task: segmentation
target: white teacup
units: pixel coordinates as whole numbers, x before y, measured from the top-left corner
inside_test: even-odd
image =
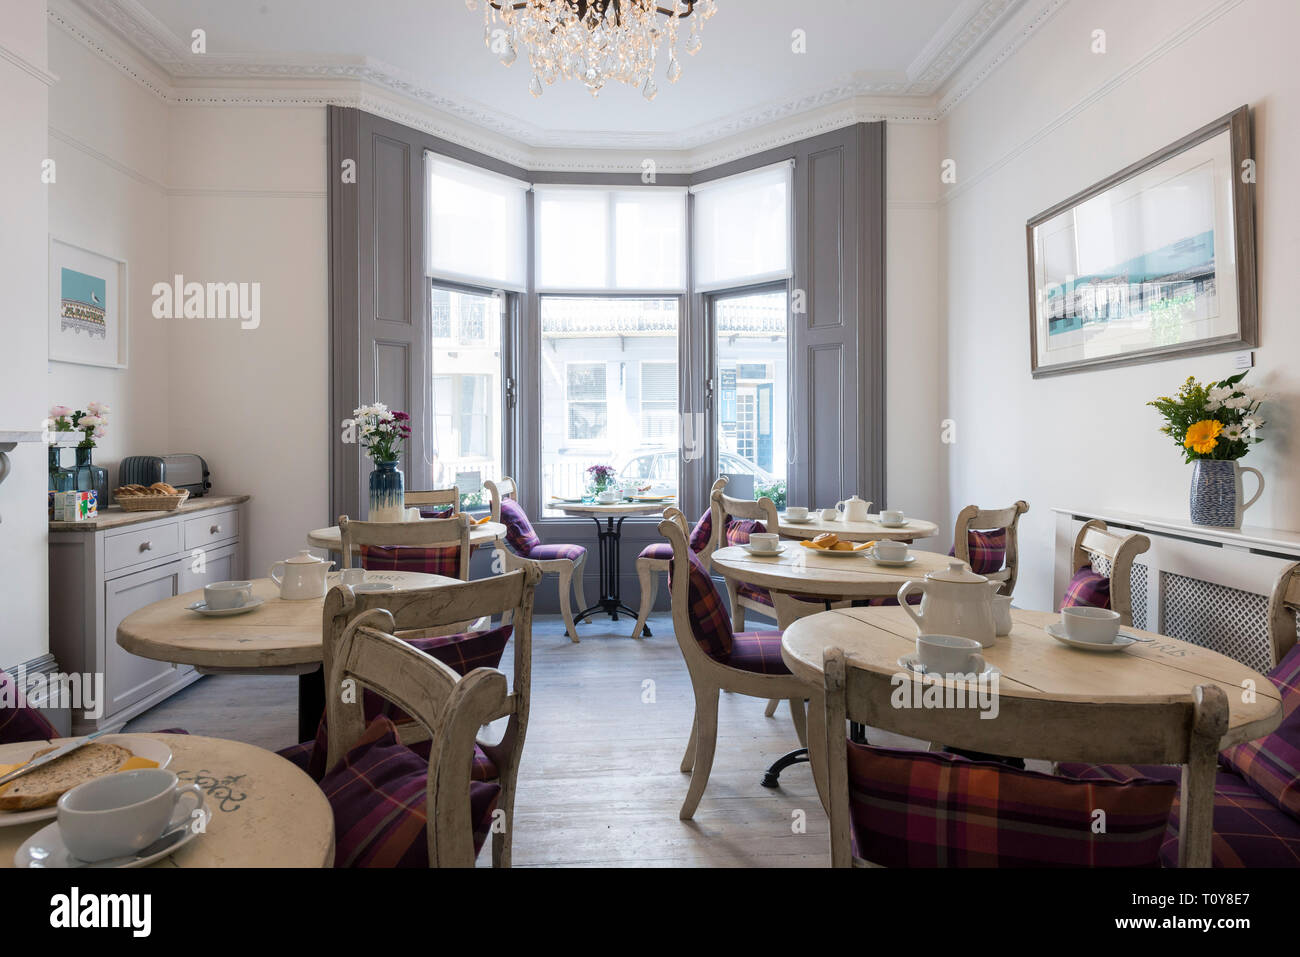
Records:
[[[888,509],[881,512],[881,520],[883,524],[890,525],[902,525],[905,521],[905,515],[903,511],[898,509]]]
[[[1011,597],[1004,595],[993,595],[992,600],[995,625],[995,635],[1000,636],[1009,635],[1013,627],[1013,623],[1011,615]]]
[[[624,499],[631,499],[638,494],[636,488],[632,486],[627,486],[621,489],[621,494]]]
[[[57,803],[57,818],[60,835],[71,854],[79,860],[91,862],[135,854],[159,838],[163,833],[187,822],[204,803],[202,790],[195,784],[180,785],[176,773],[155,767],[105,775],[71,789],[60,797]],[[187,797],[193,797],[193,806],[180,809],[181,800]]]
[[[1120,615],[1112,610],[1083,606],[1062,608],[1061,612],[1063,628],[1067,636],[1073,640],[1099,644],[1113,644],[1118,634],[1120,623]]]
[[[982,646],[975,640],[959,636],[921,634],[916,638],[916,652],[918,660],[928,671],[946,675],[955,674],[982,674],[987,666],[980,652]]]
[[[618,502],[621,497],[621,491],[608,489],[599,493],[596,497],[598,503],[605,504],[612,504]]]
[[[802,521],[808,518],[809,511],[807,507],[795,506],[789,506],[786,510],[786,517],[798,521]]]
[[[823,521],[834,521],[839,519],[841,513],[835,508],[823,508],[820,514]]]
[[[251,581],[223,581],[209,584],[204,586],[204,600],[208,609],[217,610],[222,610],[242,607],[253,600],[253,585]]]
[[[876,557],[885,561],[904,561],[908,558],[909,550],[908,543],[882,540],[876,542],[874,549]]]
[[[365,571],[361,568],[348,568],[342,570],[340,574],[340,582],[345,585],[355,587],[364,583],[365,579]]]
[[[750,535],[749,543],[754,550],[766,552],[774,552],[778,549],[779,535],[775,533],[759,533],[757,532]]]

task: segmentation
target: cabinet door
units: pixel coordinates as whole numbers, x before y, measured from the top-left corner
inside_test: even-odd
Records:
[[[179,589],[181,594],[199,589],[211,583],[239,579],[238,547],[234,545],[227,545],[222,547],[209,549],[192,549],[188,557],[182,560]]]
[[[105,691],[104,717],[108,716],[163,688],[176,679],[176,665],[137,656],[126,651],[116,641],[117,627],[126,616],[145,606],[178,594],[179,580],[185,563],[179,561],[105,582],[104,627],[104,651],[103,655]]]

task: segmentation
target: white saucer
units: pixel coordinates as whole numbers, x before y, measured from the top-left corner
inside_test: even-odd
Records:
[[[760,549],[749,543],[745,543],[741,546],[746,549],[751,554],[760,557],[774,557],[781,554],[787,546],[783,543],[779,543],[777,547],[773,550]]]
[[[881,527],[893,529],[904,528],[910,524],[910,520],[905,520],[900,523],[887,523],[882,520],[877,522]]]
[[[168,832],[134,856],[113,859],[94,863],[82,861],[72,856],[64,844],[57,821],[41,829],[23,843],[14,855],[14,867],[19,868],[133,868],[145,866],[174,852],[198,836],[187,819],[183,824]]]
[[[910,555],[905,559],[900,561],[896,560],[888,560],[878,557],[875,553],[875,549],[868,550],[873,561],[880,565],[888,567],[906,567],[916,562],[918,558],[914,555]]]
[[[1114,652],[1138,643],[1136,639],[1122,633],[1118,635],[1113,643],[1103,644],[1081,641],[1069,637],[1064,633],[1063,625],[1059,622],[1055,622],[1046,626],[1045,631],[1054,638],[1071,647],[1093,652]]]
[[[898,665],[905,670],[918,675],[931,674],[919,661],[916,653],[908,653],[899,657],[897,661]],[[1002,676],[1002,671],[986,661],[986,666],[983,672],[974,676],[977,680],[981,678],[991,678],[995,676]]]
[[[265,600],[256,597],[252,601],[240,606],[228,609],[209,609],[205,601],[200,601],[186,606],[187,609],[208,617],[223,617],[241,614],[253,610],[263,604]]]
[[[801,519],[787,516],[783,516],[782,521],[793,524],[807,524],[813,522],[813,517],[809,516]]]

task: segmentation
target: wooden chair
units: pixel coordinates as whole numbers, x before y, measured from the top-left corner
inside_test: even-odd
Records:
[[[579,612],[587,608],[583,582],[586,548],[575,545],[543,545],[517,500],[517,487],[513,479],[504,477],[498,481],[486,480],[483,485],[488,489],[491,502],[491,521],[506,524],[509,548],[497,547],[505,571],[515,570],[530,562],[544,573],[557,575],[561,613],[569,636],[574,643],[579,642],[570,601],[570,590],[576,599]],[[504,507],[511,513],[502,519],[503,503],[508,501],[513,504]]]
[[[671,548],[663,543],[653,543],[642,550],[636,561],[641,597],[640,607],[636,624],[632,633],[632,638],[640,638],[644,632],[646,621],[657,597],[659,573],[667,574],[671,563]],[[705,543],[696,553],[707,570],[710,566],[710,558],[715,542],[710,525],[710,533]],[[687,520],[683,512],[673,506],[663,511],[663,518],[678,521],[685,529]],[[714,482],[709,494],[725,487],[728,481],[727,477],[721,477]],[[696,524],[695,531],[706,518],[711,516],[712,504]],[[692,531],[688,536],[688,540],[693,536]]]
[[[397,727],[401,743],[410,744],[433,738],[435,745],[430,757],[430,786],[462,799],[467,792],[476,745],[493,764],[501,790],[496,807],[504,812],[506,828],[493,836],[493,866],[510,867],[514,805],[518,768],[527,726],[531,696],[531,634],[535,589],[542,573],[531,567],[493,577],[460,584],[377,593],[355,593],[350,586],[336,585],[326,596],[323,613],[323,655],[329,735],[327,767],[333,767],[364,728],[363,695],[355,695],[356,704],[345,708],[329,690],[339,688],[347,675],[349,648],[347,636],[360,630],[381,632],[385,643],[464,632],[467,623],[483,615],[511,619],[513,650],[512,680],[508,690],[502,672],[490,669],[494,688],[498,679],[504,698],[493,693],[491,708],[475,708],[463,719],[457,718],[449,741],[444,733],[453,711],[439,717],[436,704],[447,696],[447,665],[435,670],[441,676],[419,694],[434,692],[443,698],[394,696],[395,686],[381,673],[371,687],[417,720]],[[505,717],[507,726],[495,744],[475,740],[480,727]],[[403,662],[415,672],[429,656],[407,645],[412,654],[391,654],[387,660]],[[465,853],[458,836],[470,833],[468,826],[452,830],[457,836],[447,859],[463,861]],[[428,807],[431,823],[438,804],[431,789]],[[434,837],[442,828],[430,832],[430,861],[434,861]],[[476,669],[461,680],[490,670]],[[468,863],[456,866],[473,866],[472,845]],[[365,675],[354,675],[365,684]],[[440,756],[436,770],[434,756]]]
[[[982,720],[979,708],[915,709],[891,707],[894,677],[847,664],[842,649],[831,648],[824,657],[825,723],[832,867],[867,866],[851,854],[847,720],[922,739],[940,739],[965,748],[1067,761],[1182,764],[1179,866],[1210,867],[1213,800],[1219,742],[1228,727],[1228,698],[1217,685],[1198,685],[1187,699],[1116,705],[1081,701],[1065,708],[1059,702],[1047,704],[1031,696],[1000,694],[998,720]],[[1078,781],[1080,788],[1095,786],[1091,781]]]
[[[779,632],[753,633],[745,636],[732,634],[721,598],[709,576],[690,549],[683,524],[673,520],[662,520],[657,529],[670,542],[673,554],[670,581],[670,594],[674,631],[690,675],[695,697],[695,714],[687,748],[680,769],[693,775],[679,817],[684,820],[692,818],[706,787],[716,748],[719,693],[724,690],[764,699],[775,698],[788,699],[799,745],[807,746],[805,700],[809,688],[787,670],[779,655]],[[744,654],[752,661],[760,657],[767,665],[766,671],[743,670],[728,663]],[[730,638],[730,654],[722,658],[712,656],[701,641],[728,643]],[[698,599],[706,600],[710,610],[705,614]],[[697,590],[697,601],[692,600],[692,591]]]
[[[396,569],[445,575],[467,580],[469,576],[469,563],[472,551],[469,540],[470,520],[464,513],[458,513],[447,519],[424,519],[417,522],[369,522],[353,521],[346,515],[340,516],[339,523],[344,568],[352,568],[353,550],[366,546],[412,549],[387,556],[382,562],[386,570]]]
[[[763,497],[756,501],[733,498],[726,495],[716,483],[711,495],[713,545],[709,552],[734,544],[742,544],[748,541],[748,533],[731,529],[732,519],[762,522],[768,532],[779,533],[779,521],[777,509],[769,498]],[[750,586],[737,587],[730,579],[726,584],[731,611],[733,631],[744,632],[747,608],[775,621],[776,615],[771,596],[766,589]]]
[[[458,486],[453,486],[445,489],[421,490],[406,490],[404,498],[404,507],[409,508],[416,507],[421,509],[428,508],[442,508],[451,507],[453,516],[460,513],[460,495]]]
[[[1268,624],[1271,658],[1270,667],[1276,667],[1297,643],[1297,621],[1300,616],[1300,563],[1293,563],[1283,568],[1277,579],[1268,604]]]
[[[982,509],[974,505],[963,507],[956,520],[954,535],[953,555],[993,581],[1003,582],[1002,593],[1012,596],[1018,575],[1018,538],[1017,529],[1020,516],[1029,510],[1028,504],[1021,500],[1009,507],[996,509]],[[970,531],[994,531],[1005,528],[1006,538],[1004,565],[1000,570],[986,572],[978,570],[972,560],[970,545]]]
[[[1106,575],[1110,581],[1110,608],[1121,616],[1121,627],[1133,627],[1131,581],[1132,568],[1135,557],[1150,549],[1150,539],[1145,535],[1138,533],[1123,535],[1110,531],[1106,523],[1098,518],[1085,523],[1078,532],[1072,551],[1071,566],[1073,570],[1093,566],[1098,557],[1105,559],[1110,568]]]

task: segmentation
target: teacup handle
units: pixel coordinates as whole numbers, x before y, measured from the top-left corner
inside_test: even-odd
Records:
[[[174,811],[168,826],[168,831],[178,827],[193,817],[194,812],[204,807],[204,796],[202,790],[197,784],[192,783],[182,786],[178,786],[174,793]],[[183,810],[178,810],[183,800],[188,797],[194,797],[193,806]]]
[[[975,667],[967,672],[978,675],[983,674],[987,667],[986,662],[982,654],[974,653],[968,659],[968,665],[975,662]]]
[[[284,566],[284,562],[280,561],[273,564],[269,569],[268,576],[274,583],[277,587],[282,585],[283,580],[283,576],[276,576],[276,569]]]
[[[907,580],[900,588],[897,593],[897,599],[899,604],[903,609],[914,621],[919,629],[923,630],[922,619],[907,600],[908,595],[915,591],[923,591],[922,583],[916,580]]]

